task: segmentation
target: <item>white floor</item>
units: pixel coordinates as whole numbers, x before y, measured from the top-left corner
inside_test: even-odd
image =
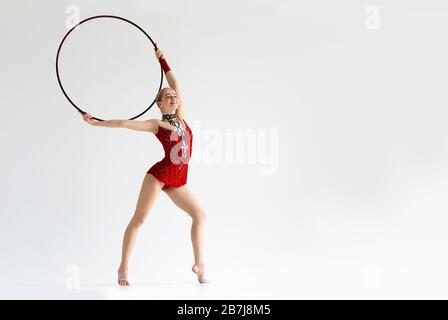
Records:
[[[121,299],[125,300],[127,299],[174,300],[179,299],[183,300],[234,299],[271,299],[288,298],[288,295],[280,294],[274,288],[261,285],[222,284],[216,283],[201,284],[191,283],[166,283],[159,283],[133,284],[128,287],[120,287],[116,285],[90,286],[83,286],[78,289],[76,288],[69,289],[64,286],[8,286],[0,287],[0,299]],[[290,300],[293,297],[289,295]]]
[[[120,300],[134,299],[139,300],[211,300],[215,299],[234,300],[252,299],[257,300],[265,299],[270,300],[284,299],[289,300],[294,299],[303,300],[324,299],[340,299],[344,300],[349,299],[361,300],[370,299],[384,299],[388,300],[399,299],[446,299],[448,295],[440,291],[415,287],[409,282],[409,286],[381,288],[355,288],[349,284],[342,286],[328,284],[324,285],[318,283],[313,287],[311,283],[293,283],[282,282],[275,284],[263,283],[253,284],[231,283],[211,283],[207,284],[164,282],[166,283],[146,283],[134,284],[129,287],[121,287],[112,284],[108,285],[83,286],[79,288],[69,289],[62,285],[44,286],[0,286],[0,299],[75,299],[101,300],[105,299]]]
[[[212,282],[200,285],[190,270],[176,271],[166,268],[159,272],[153,271],[144,273],[144,269],[135,270],[131,278],[131,287],[119,287],[114,278],[115,274],[110,273],[110,281],[107,272],[100,273],[96,272],[97,278],[89,276],[85,273],[81,276],[74,277],[63,274],[66,278],[58,277],[62,281],[51,284],[43,282],[43,278],[38,277],[39,273],[35,272],[34,284],[28,284],[26,280],[34,280],[30,277],[16,278],[5,278],[11,282],[0,284],[0,299],[117,299],[184,300],[208,300],[212,299],[233,300],[259,300],[264,299],[268,300],[351,299],[448,299],[448,275],[446,271],[447,265],[444,259],[417,259],[415,255],[409,261],[403,248],[397,260],[390,256],[383,260],[377,259],[372,264],[361,261],[324,260],[311,262],[303,261],[301,265],[295,264],[268,264],[268,259],[264,265],[257,266],[253,263],[248,266],[242,262],[237,268],[230,263],[225,268],[211,268],[207,278]],[[431,254],[429,249],[425,247],[425,253]],[[436,252],[443,252],[441,247]]]

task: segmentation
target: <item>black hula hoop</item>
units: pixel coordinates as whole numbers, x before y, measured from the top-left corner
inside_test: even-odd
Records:
[[[67,94],[62,84],[59,73],[59,57],[60,51],[64,42],[67,37],[75,28],[84,23],[90,20],[101,18],[109,18],[118,19],[130,23],[138,29],[150,40],[156,50],[157,46],[155,43],[147,33],[139,26],[133,22],[127,19],[118,16],[108,15],[99,15],[97,16],[93,16],[85,19],[80,22],[71,28],[66,34],[63,38],[59,46],[56,57],[56,73],[58,82],[61,89],[65,96],[72,105],[82,114],[86,113],[77,106]],[[135,116],[127,120],[132,120],[138,118],[149,110],[153,105],[156,102],[154,97],[154,101],[142,112],[136,116]],[[162,87],[163,81],[163,71],[162,66],[160,63],[161,70],[161,74],[160,85],[158,91],[160,91]],[[94,119],[99,121],[103,121],[103,119],[92,117]]]

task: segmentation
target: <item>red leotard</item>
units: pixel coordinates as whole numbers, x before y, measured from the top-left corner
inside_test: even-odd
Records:
[[[164,148],[165,156],[162,160],[154,164],[147,172],[147,174],[151,174],[165,184],[162,189],[163,190],[168,188],[181,186],[186,184],[188,171],[188,163],[191,156],[193,135],[191,130],[184,119],[183,121],[185,125],[185,130],[184,130],[186,142],[188,149],[186,152],[186,157],[182,162],[182,151],[181,144],[182,140],[177,131],[166,128],[159,125],[156,136]]]

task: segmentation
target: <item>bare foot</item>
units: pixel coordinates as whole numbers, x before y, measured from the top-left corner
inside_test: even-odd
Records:
[[[194,264],[192,268],[192,271],[197,274],[198,278],[198,281],[201,283],[206,283],[210,282],[205,278],[205,267],[203,263],[198,263],[200,264]]]
[[[120,268],[119,270],[118,268],[118,284],[121,286],[129,286],[130,284],[128,280],[127,279],[127,271],[124,271],[126,270]]]

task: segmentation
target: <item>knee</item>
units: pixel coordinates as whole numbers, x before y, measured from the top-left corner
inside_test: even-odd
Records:
[[[199,211],[195,211],[192,215],[193,219],[193,222],[205,222],[207,218],[207,217],[206,213],[202,210],[197,210]]]
[[[145,219],[144,217],[133,217],[130,222],[129,225],[130,227],[137,228],[141,227],[144,223]]]

